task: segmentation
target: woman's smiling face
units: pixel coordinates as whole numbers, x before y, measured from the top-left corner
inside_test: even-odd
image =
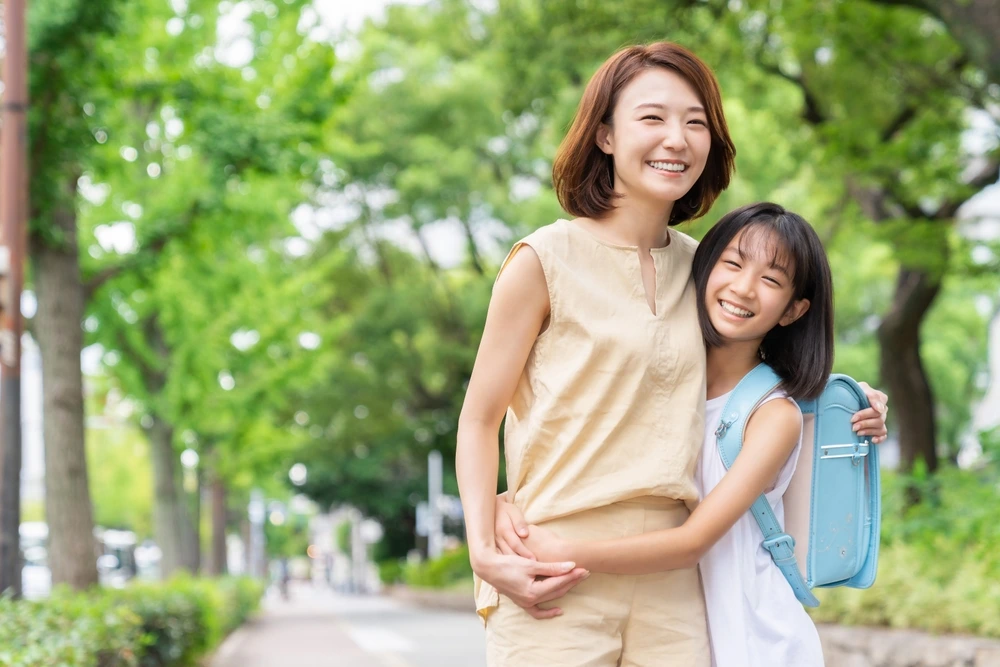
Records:
[[[703,102],[690,84],[676,72],[662,67],[655,67],[643,71],[624,87],[613,110],[612,123],[601,125],[597,135],[597,144],[600,149],[613,157],[615,190],[629,198],[652,202],[676,202],[688,193],[703,173],[711,147],[711,136]]]

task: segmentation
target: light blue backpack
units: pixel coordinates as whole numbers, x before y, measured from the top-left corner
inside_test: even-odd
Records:
[[[764,536],[763,545],[791,586],[800,602],[811,608],[820,604],[810,590],[816,587],[848,586],[855,588],[869,588],[875,580],[879,545],[881,511],[878,448],[852,431],[851,418],[855,412],[870,407],[864,392],[854,380],[844,375],[832,375],[820,397],[815,401],[798,401],[805,419],[802,445],[795,473],[784,495],[785,527],[779,524],[766,498],[760,495],[750,509]],[[722,460],[728,470],[739,453],[748,417],[781,382],[780,377],[767,365],[762,363],[745,376],[733,391],[724,408],[716,434]]]

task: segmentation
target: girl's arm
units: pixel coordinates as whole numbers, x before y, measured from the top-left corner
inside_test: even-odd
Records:
[[[499,452],[498,431],[531,349],[549,314],[550,307],[545,277],[538,257],[530,247],[524,245],[507,263],[494,287],[482,338],[459,420],[457,438],[456,471],[465,517],[471,564],[477,574],[537,617],[556,615],[557,610],[538,610],[537,604],[560,596],[588,573],[570,563],[539,563],[520,556],[499,553],[494,538],[494,525]],[[550,577],[542,581],[535,581],[538,576]]]
[[[762,493],[771,488],[780,470],[799,441],[802,421],[798,407],[791,400],[777,399],[764,404],[749,418],[741,451],[732,466],[719,483],[681,526],[622,538],[590,542],[561,540],[543,527],[531,526],[525,544],[539,560],[569,559],[591,571],[618,574],[643,574],[668,570],[694,567],[705,553],[728,531]]]

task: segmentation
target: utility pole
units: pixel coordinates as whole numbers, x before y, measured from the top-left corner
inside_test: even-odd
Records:
[[[442,455],[438,450],[432,450],[428,456],[428,530],[427,541],[428,559],[435,559],[441,557],[443,544],[443,532],[441,506],[442,486]]]
[[[23,264],[26,248],[27,168],[27,61],[25,27],[25,0],[5,0],[3,17],[5,52],[2,75],[5,88],[0,103],[0,591],[12,590],[17,597],[21,592],[21,568],[19,548],[21,451],[21,338],[23,327],[20,305],[23,282]]]

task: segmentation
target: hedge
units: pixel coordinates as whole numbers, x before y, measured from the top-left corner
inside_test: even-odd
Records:
[[[48,599],[34,601],[15,601],[9,597],[0,598],[0,666],[9,667],[183,667],[196,665],[198,659],[216,647],[227,634],[244,622],[257,607],[263,591],[262,583],[247,578],[201,579],[178,577],[164,584],[138,583],[121,590],[96,588],[83,593],[58,587]]]

